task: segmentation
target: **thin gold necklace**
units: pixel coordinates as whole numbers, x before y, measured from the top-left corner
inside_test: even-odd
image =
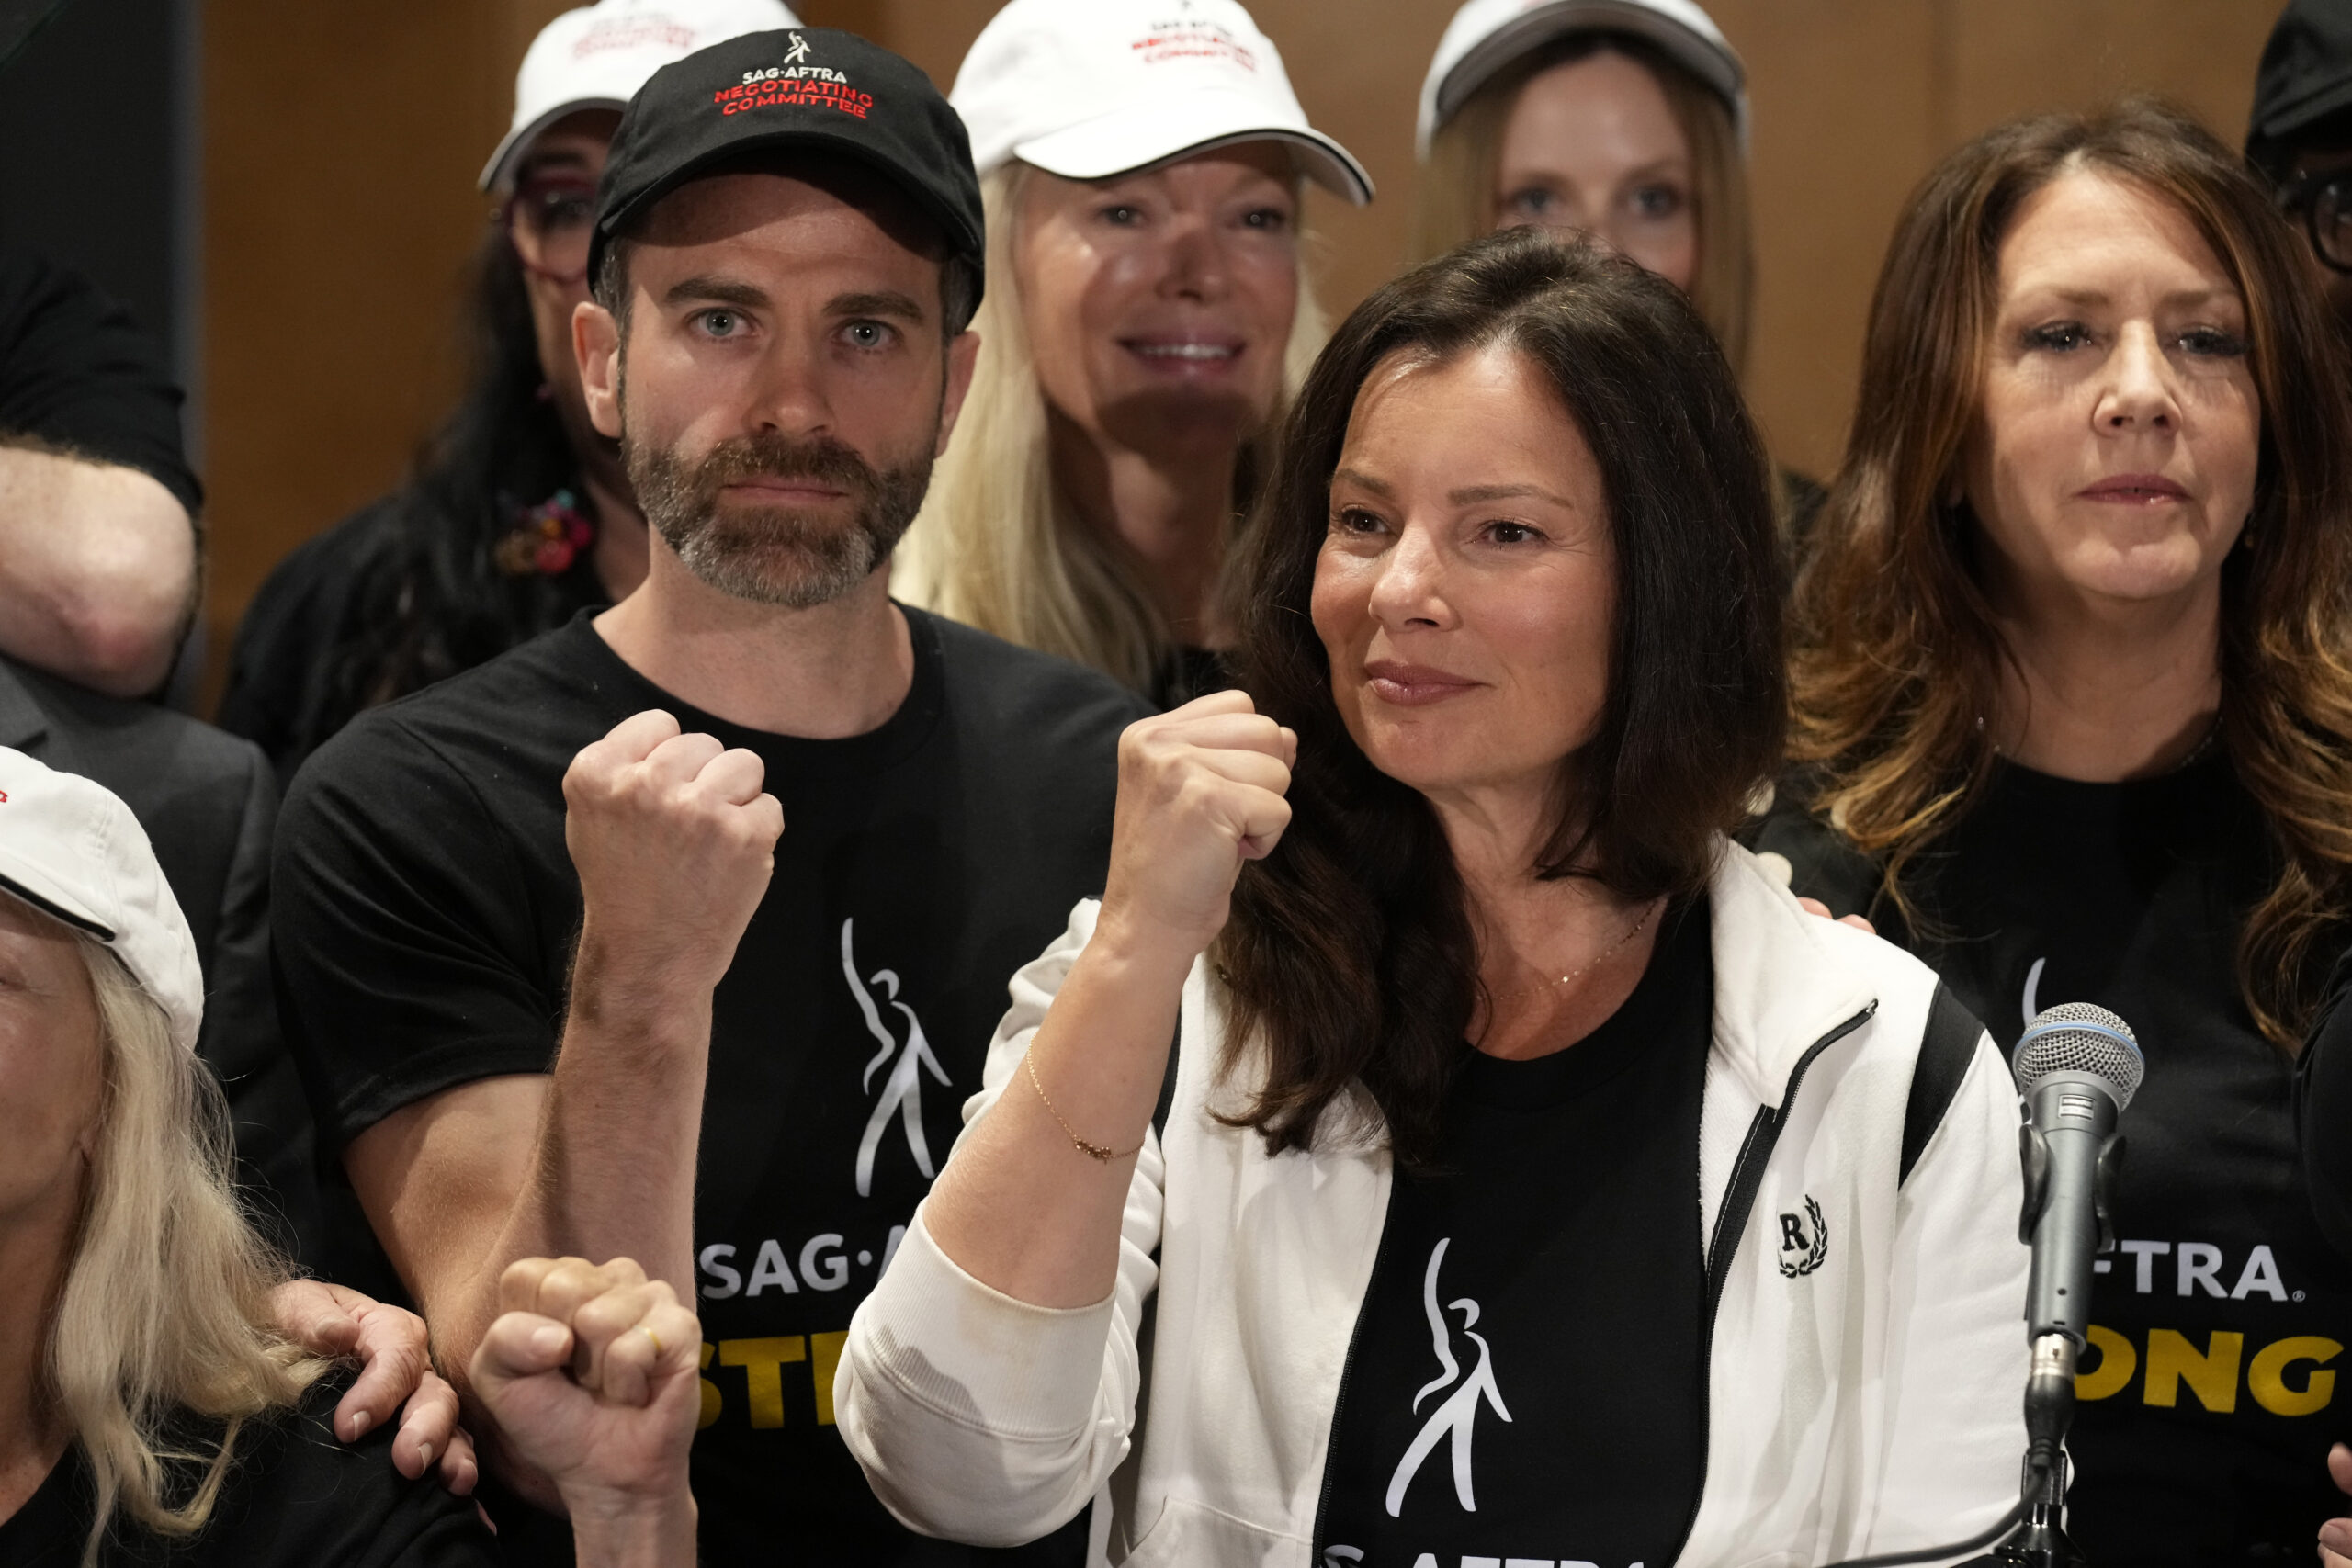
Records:
[[[1562,976],[1559,983],[1564,986],[1571,985],[1584,977],[1630,942],[1644,928],[1663,903],[1663,899],[1654,899],[1634,924],[1605,950],[1586,964],[1568,975]]]

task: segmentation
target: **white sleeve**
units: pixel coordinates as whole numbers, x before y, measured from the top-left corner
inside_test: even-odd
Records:
[[[1077,1517],[1127,1452],[1141,1382],[1137,1334],[1157,1275],[1164,1161],[1157,1135],[1148,1134],[1125,1204],[1118,1277],[1109,1298],[1087,1307],[1050,1310],[1021,1303],[975,1280],[938,1249],[920,1207],[887,1271],[854,1316],[836,1377],[833,1402],[839,1428],[879,1499],[899,1519],[918,1531],[978,1546],[1013,1546],[1035,1540]],[[1039,1023],[1092,931],[1099,906],[1091,899],[1077,906],[1066,933],[1012,978],[1012,1004],[991,1043],[980,1091],[964,1108],[968,1129],[1016,1074]]]
[[[2019,1118],[2013,1081],[1996,1048],[1985,1035],[1947,1111],[1901,1190],[1892,1283],[1889,1424],[1879,1505],[1866,1547],[1875,1554],[1967,1539],[1991,1527],[2018,1499],[2025,1436],[2021,1407],[2029,1361],[2023,1316],[2030,1252],[2016,1236],[2023,1187],[2017,1150]]]

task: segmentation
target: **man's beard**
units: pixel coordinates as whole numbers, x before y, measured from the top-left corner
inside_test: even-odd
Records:
[[[802,442],[767,432],[722,441],[691,466],[673,450],[641,447],[624,434],[620,453],[639,502],[650,523],[695,578],[732,597],[799,610],[836,600],[865,581],[888,556],[918,512],[928,486],[933,442],[924,441],[913,460],[878,471],[854,449],[828,436]],[[810,479],[846,491],[853,512],[845,522],[791,506],[719,505],[718,493],[730,484],[763,478]]]

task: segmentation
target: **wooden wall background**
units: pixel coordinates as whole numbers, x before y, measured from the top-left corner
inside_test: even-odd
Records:
[[[290,6],[278,0],[209,0],[206,16],[206,319],[210,557],[206,617],[214,689],[235,621],[267,570],[286,550],[394,483],[454,393],[462,358],[454,323],[466,258],[482,232],[487,206],[472,182],[510,114],[513,73],[529,39],[562,0],[349,0]],[[2171,96],[2233,141],[2243,137],[2256,62],[2277,8],[2271,0],[1709,0],[1751,73],[1760,287],[1750,394],[1781,458],[1820,474],[1833,467],[1850,404],[1863,314],[1882,248],[1905,194],[1939,153],[2001,118],[2146,90]],[[1280,47],[1310,117],[1367,163],[1384,196],[1361,212],[1316,197],[1325,303],[1343,312],[1400,260],[1412,193],[1412,115],[1421,74],[1455,0],[1253,0],[1253,14]],[[944,86],[997,0],[801,0],[805,21],[854,28],[910,57]]]

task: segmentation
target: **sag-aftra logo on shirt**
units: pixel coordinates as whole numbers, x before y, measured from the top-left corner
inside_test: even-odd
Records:
[[[2312,1416],[2331,1406],[2337,1376],[2332,1364],[2345,1348],[2339,1340],[2318,1335],[2266,1336],[2259,1330],[2213,1330],[2198,1334],[2154,1325],[2136,1336],[2094,1323],[2086,1329],[2092,1354],[2077,1375],[2077,1397],[2088,1401],[2128,1396],[2136,1388],[2143,1405],[2180,1409],[2183,1391],[2207,1412],[2231,1416],[2247,1408],[2289,1417]],[[2121,1240],[2116,1258],[2099,1259],[2094,1267],[2102,1274],[2121,1269],[2137,1296],[2228,1300],[2258,1314],[2260,1303],[2285,1304],[2302,1302],[2306,1294],[2285,1280],[2270,1245],[2254,1245],[2233,1269],[2222,1247],[2201,1241]]]
[[[927,1182],[937,1174],[923,1120],[922,1089],[927,1077],[944,1090],[951,1083],[915,1010],[902,997],[901,976],[888,966],[865,970],[857,956],[854,920],[844,918],[840,930],[839,962],[842,976],[873,1044],[858,1080],[872,1102],[847,1178],[859,1199],[871,1198],[878,1162],[904,1160]],[[833,1424],[832,1379],[847,1334],[844,1328],[825,1332],[721,1339],[703,1346],[702,1369],[741,1369],[741,1396],[729,1396],[734,1379],[702,1381],[702,1427],[730,1415],[755,1429]],[[907,1230],[904,1223],[891,1224],[880,1246],[855,1246],[844,1234],[856,1228],[846,1221],[807,1238],[765,1237],[755,1243],[710,1242],[696,1254],[701,1296],[713,1301],[842,1292],[842,1323],[889,1263]],[[787,1408],[786,1369],[806,1364],[808,1377],[803,1414]]]
[[[1492,1346],[1475,1329],[1482,1312],[1477,1301],[1465,1295],[1441,1305],[1440,1276],[1451,1237],[1437,1240],[1425,1269],[1422,1298],[1439,1374],[1416,1392],[1411,1406],[1418,1415],[1427,1408],[1426,1418],[1402,1455],[1386,1488],[1384,1506],[1391,1518],[1401,1518],[1413,1481],[1442,1444],[1448,1449],[1453,1498],[1462,1513],[1476,1513],[1473,1447],[1480,1416],[1487,1411],[1504,1423],[1512,1421],[1499,1388]],[[1507,1558],[1464,1553],[1458,1558],[1459,1568],[1503,1568],[1504,1562],[1533,1568],[1600,1568],[1600,1564],[1578,1559],[1515,1554]],[[1325,1548],[1322,1568],[1352,1568],[1365,1560],[1362,1548],[1334,1543]],[[1435,1551],[1422,1551],[1411,1568],[1454,1568],[1454,1562],[1442,1563]],[[1461,1346],[1457,1349],[1453,1318],[1458,1314]]]

